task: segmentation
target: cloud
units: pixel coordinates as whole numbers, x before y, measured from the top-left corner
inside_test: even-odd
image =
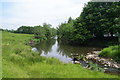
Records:
[[[16,29],[21,26],[24,25],[33,26],[38,25],[42,25],[42,23],[47,22],[45,23],[49,23],[53,25],[53,27],[57,27],[61,22],[67,21],[69,17],[71,17],[75,19],[75,18],[79,16],[81,12],[84,5],[84,3],[88,2],[90,0],[85,0],[81,2],[81,0],[80,1],[79,3],[78,0],[3,0],[0,2],[4,3],[3,6],[3,11],[2,20],[3,20],[2,24],[3,28],[12,29]]]

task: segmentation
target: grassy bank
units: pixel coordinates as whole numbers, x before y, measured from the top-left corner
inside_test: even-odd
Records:
[[[101,51],[100,56],[104,57],[111,58],[115,61],[120,62],[120,46],[118,45],[114,46],[112,46],[105,48]]]
[[[36,53],[31,51],[31,47],[28,45],[25,44],[29,41],[28,40],[34,35],[22,34],[17,34],[6,32],[2,32],[2,37],[3,35],[2,41],[3,39],[2,46],[2,54],[3,64],[2,62],[3,70],[3,78],[118,78],[118,76],[112,75],[110,75],[102,73],[95,71],[91,71],[83,68],[82,66],[73,64],[66,64],[61,62],[57,59],[53,58],[47,58],[39,56],[40,55]]]

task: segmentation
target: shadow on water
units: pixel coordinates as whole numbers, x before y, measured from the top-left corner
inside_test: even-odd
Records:
[[[74,46],[63,43],[61,40],[57,40],[58,44],[57,48],[58,46],[58,52],[61,52],[61,54],[69,56],[72,54],[76,54],[81,55],[81,54],[85,55],[89,52],[94,51],[99,51],[103,48],[97,47],[93,47],[79,46]]]

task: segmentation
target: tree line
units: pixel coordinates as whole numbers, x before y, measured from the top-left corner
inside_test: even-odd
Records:
[[[51,24],[43,23],[42,27],[41,25],[35,26],[31,27],[33,26],[22,26],[20,27],[16,30],[9,30],[7,29],[3,30],[5,29],[0,29],[0,30],[5,31],[16,33],[29,34],[34,34],[34,37],[35,39],[46,40],[49,38],[56,36],[57,30],[51,27],[52,25]]]
[[[109,37],[114,37],[115,35],[117,36],[120,32],[120,2],[88,2],[88,4],[85,4],[85,5],[82,12],[79,17],[75,19],[75,20],[70,17],[68,20],[68,22],[62,23],[58,26],[58,33],[57,33],[59,38],[63,40],[65,40],[70,43],[79,43],[81,44],[87,41],[92,38],[102,38],[106,36]]]
[[[57,33],[56,29],[50,27],[53,26],[51,24],[43,23],[43,26],[40,26],[42,25],[32,27],[30,26],[22,26],[18,28],[15,32],[16,33],[20,33],[33,34],[35,35],[35,38],[39,39],[44,40],[48,38],[50,38],[56,35],[56,31]]]

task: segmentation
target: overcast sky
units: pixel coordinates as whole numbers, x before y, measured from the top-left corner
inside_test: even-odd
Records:
[[[53,26],[51,27],[56,27],[61,23],[67,21],[69,17],[72,17],[73,19],[77,18],[80,14],[84,6],[84,3],[86,3],[91,0],[1,0],[0,3],[0,9],[2,9],[2,14],[0,14],[0,19],[2,16],[2,25],[1,25],[3,29],[16,29],[21,26],[23,25],[26,26],[32,26],[41,25],[45,22],[50,24]]]

